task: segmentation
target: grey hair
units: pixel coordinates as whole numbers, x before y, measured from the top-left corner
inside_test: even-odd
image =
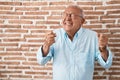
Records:
[[[76,8],[80,10],[80,14],[83,19],[85,19],[84,14],[84,12],[82,8],[81,8],[77,5],[70,5],[68,6],[67,7],[67,8],[72,7],[72,8]]]

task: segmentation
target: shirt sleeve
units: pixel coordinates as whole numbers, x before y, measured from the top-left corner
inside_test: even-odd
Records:
[[[53,48],[51,46],[48,54],[46,57],[43,57],[42,53],[43,55],[42,50],[42,46],[38,49],[37,56],[37,60],[39,64],[44,65],[50,60],[51,60],[53,51]]]
[[[110,67],[112,64],[112,53],[108,47],[107,46],[108,54],[108,58],[106,62],[104,60],[101,55],[100,51],[98,51],[97,56],[96,55],[97,60],[101,66],[103,66],[105,68],[110,68]]]

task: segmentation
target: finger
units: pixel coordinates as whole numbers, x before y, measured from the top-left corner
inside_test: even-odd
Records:
[[[47,34],[50,35],[54,35],[55,38],[56,36],[56,34],[52,31],[51,31]]]

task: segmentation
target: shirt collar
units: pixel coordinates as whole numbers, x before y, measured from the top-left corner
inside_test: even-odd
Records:
[[[82,34],[83,30],[82,26],[77,32],[76,34],[75,32],[75,37],[77,37]],[[68,36],[64,29],[63,28],[64,37],[67,37]]]

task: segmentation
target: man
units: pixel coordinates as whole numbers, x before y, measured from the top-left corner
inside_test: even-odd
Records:
[[[53,80],[91,80],[93,79],[94,65],[95,60],[97,60],[104,68],[108,68],[111,66],[112,62],[112,54],[110,50],[109,50],[107,46],[108,42],[108,38],[102,34],[98,34],[95,32],[81,27],[84,22],[85,21],[83,11],[80,7],[76,6],[68,6],[65,10],[62,15],[62,18],[63,28],[58,29],[53,32],[52,31],[44,37],[46,37],[46,39],[43,45],[43,46],[40,47],[37,54],[37,59],[39,63],[43,65],[47,63],[52,57],[53,59]]]

